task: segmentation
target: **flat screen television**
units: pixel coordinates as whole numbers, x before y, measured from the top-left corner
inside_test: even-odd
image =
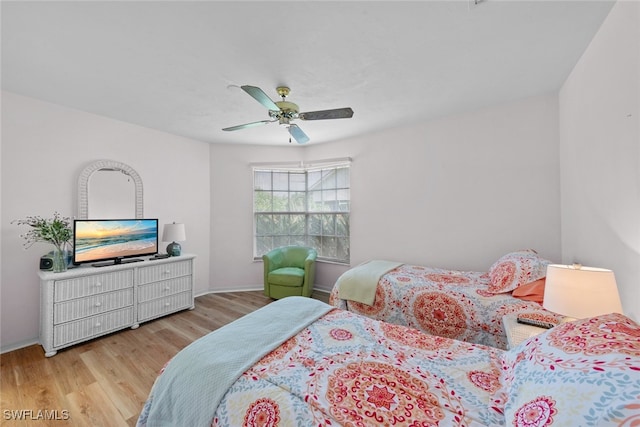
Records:
[[[81,220],[75,219],[74,223],[73,242],[73,263],[76,265],[84,263],[93,263],[95,267],[140,261],[143,261],[134,257],[153,255],[158,254],[158,219],[93,219]]]

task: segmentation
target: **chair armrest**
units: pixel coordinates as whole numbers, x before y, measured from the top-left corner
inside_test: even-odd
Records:
[[[308,254],[304,262],[304,268],[306,272],[310,267],[314,266],[317,258],[317,253],[314,251]]]
[[[281,253],[276,250],[273,250],[262,256],[263,264],[263,283],[266,284],[268,283],[268,276],[270,272],[280,268],[280,264],[283,258]]]
[[[273,249],[267,253],[262,256],[263,262],[265,266],[265,272],[269,272],[277,269],[283,267],[284,255],[280,249]]]
[[[312,287],[313,288],[314,285],[315,271],[317,255],[317,252],[314,250],[310,251],[305,260],[304,264],[305,276],[303,284],[303,294],[310,296]]]

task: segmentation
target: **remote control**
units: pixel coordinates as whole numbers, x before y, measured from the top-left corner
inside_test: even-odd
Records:
[[[553,323],[539,320],[518,317],[517,320],[518,323],[529,325],[542,328],[548,329],[552,328],[557,325]]]

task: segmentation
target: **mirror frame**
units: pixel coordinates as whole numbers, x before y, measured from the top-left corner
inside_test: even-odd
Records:
[[[129,176],[133,179],[135,187],[135,215],[136,219],[140,219],[144,218],[143,213],[143,187],[142,180],[138,173],[131,167],[123,163],[111,160],[99,160],[90,164],[83,169],[78,178],[78,200],[77,219],[88,219],[88,204],[89,180],[92,174],[97,171],[103,169],[118,170]]]

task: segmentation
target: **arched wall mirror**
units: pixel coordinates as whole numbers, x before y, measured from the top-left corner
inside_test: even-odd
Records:
[[[77,219],[94,219],[143,218],[143,186],[141,178],[135,170],[126,164],[110,160],[100,160],[92,163],[83,169],[78,178],[78,206]]]

